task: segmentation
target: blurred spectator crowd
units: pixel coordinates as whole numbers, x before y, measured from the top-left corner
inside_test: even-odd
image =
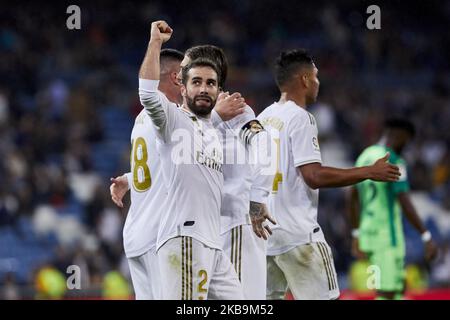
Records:
[[[126,212],[115,207],[109,197],[109,177],[129,171],[129,138],[134,118],[141,109],[137,94],[137,72],[146,49],[151,21],[165,18],[174,29],[174,36],[166,46],[183,50],[193,45],[209,43],[223,47],[232,66],[226,90],[241,92],[257,114],[279,97],[271,72],[272,62],[280,50],[298,47],[310,49],[318,67],[321,86],[318,103],[310,108],[317,118],[324,161],[328,165],[350,166],[362,150],[379,139],[384,119],[393,116],[409,117],[416,125],[417,136],[405,155],[410,166],[409,177],[419,210],[442,249],[439,259],[431,266],[422,265],[420,237],[406,224],[408,260],[422,269],[430,286],[450,286],[450,132],[447,126],[450,120],[450,38],[447,30],[450,17],[450,3],[439,1],[381,2],[382,30],[366,29],[367,3],[353,0],[337,5],[324,1],[270,1],[230,0],[198,2],[148,1],[125,2],[81,1],[81,30],[67,30],[66,4],[33,2],[8,4],[0,13],[0,298],[47,297],[110,296],[107,288],[115,287],[126,296],[131,293],[125,284],[129,277],[123,251],[121,234]],[[320,221],[334,253],[342,288],[348,287],[347,274],[351,264],[349,228],[345,208],[345,189],[321,191]],[[54,274],[40,276],[40,272],[50,269],[66,278],[69,264],[81,267],[82,293],[44,289],[43,279]]]

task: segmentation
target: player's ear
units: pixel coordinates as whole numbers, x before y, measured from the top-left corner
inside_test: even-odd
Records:
[[[302,74],[300,78],[304,87],[308,88],[309,86],[309,78],[307,74],[305,73],[303,74]]]
[[[181,95],[184,97],[186,97],[186,92],[187,92],[186,88],[182,83],[181,86],[181,90],[180,88],[181,92]]]
[[[170,74],[170,78],[173,84],[177,86],[181,86],[181,79],[178,78],[178,72],[173,72],[171,73]]]

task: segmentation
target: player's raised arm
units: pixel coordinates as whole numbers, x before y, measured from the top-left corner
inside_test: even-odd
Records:
[[[163,93],[158,90],[160,75],[160,57],[161,47],[163,43],[169,40],[172,34],[172,30],[165,21],[157,21],[152,23],[151,28],[151,35],[147,51],[139,72],[139,95],[141,103],[145,108],[163,141],[167,141],[171,131],[169,123],[171,118],[171,114],[176,110],[176,105],[171,103]]]
[[[139,79],[154,80],[160,80],[160,56],[161,48],[163,43],[168,41],[172,35],[173,31],[165,21],[158,21],[152,22],[151,27],[151,31],[150,40],[148,46],[147,51],[140,69],[139,74]]]

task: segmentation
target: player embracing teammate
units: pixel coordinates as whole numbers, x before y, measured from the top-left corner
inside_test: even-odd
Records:
[[[370,179],[377,181],[397,181],[400,174],[397,166],[387,163],[387,155],[363,168],[339,169],[322,166],[315,118],[305,110],[317,97],[319,86],[316,66],[307,53],[301,50],[282,53],[276,62],[276,80],[281,93],[280,101],[266,108],[257,119],[240,95],[221,92],[226,78],[227,66],[225,57],[219,48],[212,46],[198,46],[188,50],[182,62],[180,91],[183,99],[180,106],[170,101],[160,82],[161,67],[160,60],[162,44],[170,39],[173,31],[164,21],[152,22],[150,42],[139,73],[139,96],[145,111],[145,120],[155,138],[154,156],[158,158],[158,181],[150,178],[155,175],[150,171],[148,148],[141,142],[134,141],[132,159],[133,179],[116,178],[111,186],[112,199],[119,204],[128,187],[135,188],[134,192],[146,192],[158,183],[164,191],[158,204],[159,214],[154,216],[158,231],[151,260],[155,267],[141,270],[143,275],[153,273],[153,277],[132,278],[135,290],[141,286],[140,282],[157,278],[159,283],[148,283],[148,288],[157,287],[152,295],[141,295],[141,299],[265,299],[282,299],[289,287],[296,299],[334,299],[340,296],[331,251],[317,222],[318,188],[346,186]],[[268,169],[258,162],[240,164],[224,161],[227,151],[235,147],[245,154],[266,155]],[[267,265],[265,240],[272,232],[265,220],[277,223],[268,240]],[[180,135],[189,143],[190,147],[179,152]],[[147,212],[148,221],[152,221],[152,212]],[[227,135],[227,131],[233,131],[235,135]],[[150,185],[142,185],[148,178]],[[139,186],[148,188],[139,191]],[[178,86],[174,80],[172,87]]]

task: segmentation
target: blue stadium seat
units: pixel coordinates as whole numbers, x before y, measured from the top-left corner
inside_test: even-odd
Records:
[[[17,268],[14,270],[0,270],[0,278],[4,277],[4,273],[11,271],[15,272],[18,281],[22,283],[27,282],[31,273],[36,266],[45,261],[49,261],[53,256],[53,252],[52,248],[55,246],[55,242],[41,241],[36,236],[32,228],[31,222],[25,218],[21,218],[18,223],[26,237],[22,238],[14,231],[12,227],[8,226],[0,228],[0,254],[0,259],[13,259],[17,261]]]

